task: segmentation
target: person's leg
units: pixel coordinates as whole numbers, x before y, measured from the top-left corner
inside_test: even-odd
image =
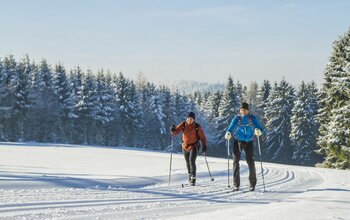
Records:
[[[233,179],[234,187],[238,189],[240,185],[240,166],[239,162],[241,153],[239,149],[239,144],[237,140],[235,140],[233,146]]]
[[[198,152],[197,148],[193,148],[190,152],[190,157],[189,155],[190,163],[190,168],[191,178],[192,176],[191,180],[191,183],[195,184],[196,180],[196,160]]]
[[[189,178],[189,182],[191,181],[191,177],[190,162],[190,152],[187,151],[183,149],[182,150],[186,163],[186,165],[188,172]]]
[[[254,153],[253,142],[248,142],[245,147],[246,159],[248,166],[249,170],[249,174],[250,190],[254,190],[257,182],[256,173],[254,158]]]

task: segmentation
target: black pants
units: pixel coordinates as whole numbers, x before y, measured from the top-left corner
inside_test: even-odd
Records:
[[[245,150],[247,165],[248,163],[249,173],[249,177],[250,187],[255,187],[257,181],[256,176],[256,172],[254,160],[254,155],[253,142],[240,142],[236,140],[234,141],[233,150],[233,182],[235,187],[239,187],[240,185],[240,165],[239,163],[241,154],[241,150]]]
[[[197,157],[198,152],[197,148],[193,148],[193,149],[189,151],[184,151],[186,150],[182,149],[186,163],[187,169],[188,170],[188,174],[194,177],[196,176],[196,166],[195,162]]]

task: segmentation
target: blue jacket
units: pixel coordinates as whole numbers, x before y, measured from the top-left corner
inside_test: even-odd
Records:
[[[236,140],[241,141],[247,142],[248,141],[252,141],[254,134],[254,129],[257,128],[261,131],[263,135],[264,131],[264,130],[260,124],[256,116],[251,114],[250,114],[252,126],[251,125],[250,127],[248,113],[248,115],[244,116],[240,116],[241,118],[241,122],[239,128],[238,125],[238,115],[235,116],[232,120],[226,132],[230,132],[231,134]]]

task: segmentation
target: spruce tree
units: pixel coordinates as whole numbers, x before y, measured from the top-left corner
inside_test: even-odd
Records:
[[[79,128],[79,140],[81,143],[88,144],[94,143],[95,139],[94,127],[96,123],[95,116],[95,110],[94,106],[95,106],[97,102],[96,89],[96,80],[91,71],[92,70],[87,70],[86,74],[83,78],[82,89],[78,92],[77,96],[79,99],[75,107],[77,112],[78,119],[77,128]]]
[[[139,98],[137,97],[135,84],[124,77],[124,76],[120,71],[118,77],[114,78],[113,82],[114,84],[116,103],[118,107],[117,112],[118,110],[118,122],[120,125],[120,135],[119,143],[120,145],[135,144],[134,136],[136,135],[139,128],[141,124],[140,120],[140,116],[137,111],[141,108],[138,107],[138,102]]]
[[[265,109],[268,103],[268,98],[270,94],[271,88],[271,84],[268,80],[264,80],[264,81],[258,90],[258,105],[256,111],[256,113],[259,117],[261,123],[264,128],[266,124]]]
[[[176,90],[174,96],[174,103],[176,111],[176,120],[177,122],[184,121],[188,112],[187,101],[185,97],[185,96],[180,94],[179,90]]]
[[[266,116],[267,120],[266,131],[267,132],[266,147],[264,150],[264,158],[266,158],[270,161],[284,163],[290,163],[292,156],[292,147],[290,143],[291,121],[291,113],[293,107],[294,97],[294,88],[287,82],[283,79],[279,84],[275,83],[270,94],[266,108]]]
[[[24,141],[26,138],[27,127],[26,129],[28,118],[28,112],[32,106],[32,102],[29,95],[29,91],[30,87],[29,82],[30,73],[32,70],[32,65],[30,64],[30,60],[27,55],[18,65],[17,72],[17,78],[15,90],[15,102],[14,104],[12,120],[14,120],[14,124],[15,136],[16,140]]]
[[[217,92],[210,94],[206,102],[205,101],[204,111],[208,120],[209,123],[212,123],[218,116],[219,118],[219,107],[222,96],[222,92],[221,91],[217,91]]]
[[[291,122],[292,128],[290,136],[293,147],[293,160],[296,164],[307,165],[312,165],[316,163],[316,142],[318,134],[318,125],[316,121],[317,110],[317,89],[315,83],[307,84],[303,83],[300,85],[292,111],[292,115]]]
[[[161,135],[162,140],[163,142],[161,146],[161,149],[166,149],[166,148],[169,144],[171,139],[170,130],[169,128],[174,124],[176,123],[175,120],[174,110],[175,112],[174,104],[170,90],[170,89],[163,85],[163,86],[160,87],[159,91],[163,98],[163,108],[164,120],[165,126],[164,124],[165,129],[165,133]]]
[[[0,130],[1,134],[0,134],[2,139],[12,141],[16,141],[15,132],[14,110],[15,102],[15,92],[18,80],[18,76],[17,63],[13,56],[7,56],[3,61],[0,76],[0,118],[2,122],[0,126],[1,126]]]
[[[57,116],[57,105],[55,102],[53,85],[52,84],[52,71],[50,66],[44,58],[38,67],[34,69],[32,76],[32,85],[31,94],[34,103],[32,111],[30,113],[30,122],[34,130],[33,135],[34,140],[41,142],[46,142],[55,141],[57,137],[56,131],[58,130],[57,126],[53,126],[55,123]]]
[[[164,143],[159,137],[166,134],[165,121],[165,117],[163,107],[163,102],[164,98],[154,84],[148,82],[144,89],[144,99],[149,100],[144,102],[145,116],[145,123],[147,127],[147,133],[148,137],[145,141],[146,145],[151,147],[160,149]]]
[[[350,146],[348,141],[349,135],[349,127],[350,127],[348,111],[350,107],[349,103],[350,95],[350,27],[346,33],[333,43],[333,49],[324,73],[326,82],[323,85],[321,91],[320,112],[319,116],[320,128],[319,130],[320,134],[318,142],[320,149],[317,151],[325,157],[324,165],[328,167],[343,168],[341,169],[350,168],[349,147]]]
[[[215,127],[217,132],[215,142],[216,142],[218,147],[224,151],[225,141],[224,136],[229,125],[233,118],[239,111],[240,102],[233,80],[231,76],[229,76],[222,96],[218,110],[218,112],[219,116],[215,119],[216,125]]]
[[[73,107],[68,116],[70,120],[69,126],[72,127],[72,131],[68,133],[70,133],[69,138],[70,142],[78,144],[79,143],[83,143],[82,131],[81,129],[79,115],[79,108],[78,104],[81,99],[82,101],[82,96],[83,82],[84,74],[80,67],[77,67],[70,71],[69,78],[70,85],[71,89],[70,94],[70,100],[72,101]]]
[[[115,110],[114,108],[115,104],[114,102],[115,100],[113,95],[113,91],[111,87],[111,80],[108,80],[102,69],[97,74],[96,82],[95,87],[96,85],[95,95],[96,99],[93,108],[93,118],[96,122],[95,127],[96,125],[95,134],[94,132],[96,143],[101,145],[108,144],[106,133],[106,125],[113,120],[113,114]]]
[[[74,110],[74,103],[72,99],[71,90],[72,92],[66,71],[63,65],[60,63],[55,66],[53,73],[53,81],[52,81],[55,98],[57,105],[57,120],[54,121],[58,127],[58,133],[59,139],[66,144],[69,140],[70,133],[73,131],[72,126],[70,122],[70,117]]]
[[[244,97],[246,97],[246,95],[247,87],[242,85],[240,81],[239,82],[238,80],[234,86],[235,89],[234,89],[237,95],[238,99],[240,102],[244,101]],[[245,101],[247,101],[246,99]]]

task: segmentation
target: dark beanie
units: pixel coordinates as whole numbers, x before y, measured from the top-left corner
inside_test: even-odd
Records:
[[[195,119],[195,113],[193,112],[189,112],[187,117],[193,117],[191,118]]]
[[[249,106],[248,103],[244,102],[242,102],[240,106],[240,109],[244,109],[249,110]]]

